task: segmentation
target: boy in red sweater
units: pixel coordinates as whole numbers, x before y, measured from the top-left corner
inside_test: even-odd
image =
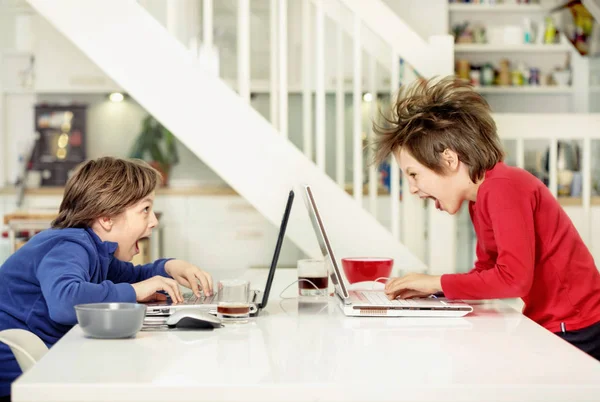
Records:
[[[469,211],[477,237],[477,262],[469,273],[436,276],[415,273],[387,281],[385,290],[390,298],[404,298],[425,296],[439,292],[452,299],[522,298],[525,304],[523,314],[600,361],[600,275],[591,255],[568,216],[544,184],[525,170],[505,165],[501,143],[487,102],[464,81],[450,77],[437,80],[416,81],[398,100],[386,127],[376,127],[375,160],[380,163],[393,153],[409,184],[410,192],[424,199],[433,199],[438,209],[454,215],[465,201],[469,201]]]

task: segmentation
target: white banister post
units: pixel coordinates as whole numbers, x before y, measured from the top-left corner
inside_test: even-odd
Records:
[[[278,108],[278,60],[278,47],[277,30],[278,32],[277,16],[278,0],[270,0],[270,17],[269,21],[270,29],[270,119],[271,123],[275,129],[279,129]]]
[[[400,240],[401,215],[400,212],[400,174],[399,167],[393,154],[390,158],[390,188],[391,210],[391,231],[394,238]],[[395,51],[392,51],[391,64],[390,95],[390,115],[393,115],[393,107],[397,98],[400,85],[400,59],[398,55]]]
[[[213,44],[213,0],[203,0],[203,42],[208,48],[212,48]]]
[[[312,104],[312,90],[313,86],[311,76],[312,67],[311,60],[311,7],[310,0],[303,0],[302,9],[302,86],[303,90],[302,94],[303,110],[303,151],[307,158],[312,160],[313,156],[312,147],[313,147]]]
[[[279,58],[278,68],[279,74],[279,116],[280,132],[286,139],[288,136],[288,94],[287,71],[287,58],[288,54],[287,49],[287,0],[279,0],[279,21],[278,28]]]
[[[411,194],[408,177],[403,176],[402,183],[402,203],[401,212],[402,216],[401,235],[401,239],[403,243],[416,257],[425,262],[427,254],[426,243],[426,233],[425,220],[426,204],[416,196]],[[416,79],[412,67],[405,63],[405,68],[403,74],[403,80],[402,85],[408,85]]]
[[[572,49],[570,62],[571,64],[572,87],[577,96],[571,96],[572,102],[572,111],[575,113],[589,113],[590,109],[590,59],[581,55],[576,51]]]
[[[517,167],[524,169],[525,165],[525,148],[524,139],[521,137],[516,139],[516,161]]]
[[[250,102],[250,17],[250,0],[238,0],[238,34],[237,38],[238,54],[238,93],[246,102]]]
[[[369,182],[368,186],[369,202],[369,209],[373,216],[377,218],[377,200],[378,182],[377,177],[378,167],[371,163],[372,153],[369,148],[367,153],[369,166],[368,174]],[[368,61],[368,90],[371,94],[370,111],[370,117],[371,121],[375,121],[378,108],[377,107],[376,69],[377,65],[375,56],[370,55]],[[374,138],[374,133],[371,122],[368,132],[369,132],[369,144]]]
[[[592,154],[592,143],[588,135],[583,140],[583,147],[582,164],[581,168],[582,172],[582,198],[584,213],[583,230],[582,237],[584,241],[590,249],[592,247],[591,222],[592,218],[591,213],[592,176],[591,160]]]
[[[203,23],[202,21],[203,34],[202,43],[198,50],[199,50],[198,56],[202,67],[211,74],[215,76],[219,76],[219,62],[218,49],[214,46],[213,27],[213,0],[203,0]],[[182,7],[186,3],[178,2],[178,7]]]
[[[443,212],[438,211],[435,207],[435,202],[429,199],[428,204],[428,235],[427,239],[428,249],[428,255],[427,262],[429,269],[429,273],[438,275],[446,273],[456,273],[457,223],[456,216]],[[436,73],[441,76],[454,75],[454,43],[453,38],[449,35],[441,35],[439,36],[432,36],[429,41],[430,47],[429,53],[435,57]]]
[[[361,20],[359,16],[355,14],[353,16],[354,35],[353,42],[353,99],[353,194],[357,203],[362,206],[363,191],[362,156],[362,52],[361,29]]]
[[[345,127],[344,123],[345,111],[344,70],[344,32],[342,24],[338,23],[337,27],[336,46],[336,181],[342,189],[345,185]]]
[[[326,120],[325,122],[326,114],[325,73],[325,17],[323,0],[316,0],[316,55],[315,53],[316,70],[315,120],[316,124],[316,164],[322,171],[326,170],[325,160],[326,154],[326,142],[325,138]]]
[[[558,181],[557,177],[558,173],[557,163],[558,155],[558,138],[550,138],[549,161],[549,187],[552,194],[557,198],[558,190]]]

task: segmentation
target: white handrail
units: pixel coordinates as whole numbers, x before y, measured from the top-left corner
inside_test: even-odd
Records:
[[[339,0],[356,15],[358,15],[367,27],[379,37],[384,38],[396,53],[400,54],[424,76],[432,76],[437,73],[436,64],[431,61],[436,58],[429,50],[429,44],[425,41],[412,29],[388,6],[382,1],[348,0]]]

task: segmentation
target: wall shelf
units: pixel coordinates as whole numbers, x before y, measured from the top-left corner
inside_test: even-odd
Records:
[[[566,43],[552,44],[532,44],[510,45],[480,44],[455,44],[455,52],[491,53],[495,52],[522,53],[527,52],[544,53],[563,52],[571,50],[570,45]]]
[[[559,196],[557,198],[561,206],[583,206],[583,202],[581,197],[567,197]],[[600,196],[592,196],[590,202],[591,206],[596,206],[600,205]]]
[[[550,95],[561,94],[566,94],[571,95],[575,90],[569,86],[477,86],[473,88],[478,92],[484,94],[546,94]]]
[[[501,13],[510,12],[514,12],[537,13],[550,11],[546,8],[545,8],[539,4],[481,4],[459,3],[452,3],[448,5],[451,12],[496,12]]]

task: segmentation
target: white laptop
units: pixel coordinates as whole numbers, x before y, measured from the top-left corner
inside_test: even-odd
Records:
[[[210,296],[206,296],[201,292],[200,298],[191,293],[185,298],[183,303],[172,304],[170,297],[166,301],[145,303],[147,307],[146,314],[146,321],[153,321],[148,317],[156,317],[156,322],[160,322],[178,310],[185,309],[194,309],[210,313],[216,315],[217,304],[216,292]],[[252,290],[249,295],[250,311],[250,316],[257,316],[267,303],[281,249],[285,235],[286,229],[294,199],[294,192],[290,191],[282,220],[278,237],[267,280],[264,290]]]
[[[324,226],[322,217],[319,213],[315,199],[310,186],[304,185],[304,200],[323,255],[329,267],[329,274],[335,289],[335,293],[340,302],[340,307],[346,316],[360,316],[427,317],[461,317],[474,310],[471,306],[461,301],[455,301],[442,298],[425,298],[389,300],[383,290],[348,290],[345,284]]]

